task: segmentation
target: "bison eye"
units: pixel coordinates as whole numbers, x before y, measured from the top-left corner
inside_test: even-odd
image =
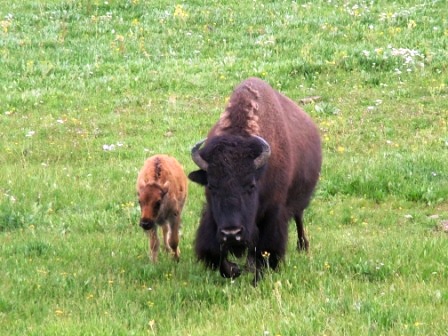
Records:
[[[256,188],[256,184],[254,183],[249,184],[246,188],[246,190],[248,194],[252,194],[254,192]]]
[[[161,205],[161,201],[157,201],[154,205],[154,211],[157,212],[159,211]]]

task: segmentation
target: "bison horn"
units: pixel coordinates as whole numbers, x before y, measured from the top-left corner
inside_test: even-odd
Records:
[[[271,154],[271,150],[269,144],[263,138],[258,136],[253,136],[256,138],[260,141],[263,149],[261,154],[254,160],[254,162],[256,169],[257,169],[265,165]]]
[[[199,153],[199,149],[201,146],[206,140],[207,139],[203,139],[195,144],[192,149],[191,152],[192,159],[196,164],[198,167],[205,171],[207,171],[208,165],[208,163],[201,157]]]

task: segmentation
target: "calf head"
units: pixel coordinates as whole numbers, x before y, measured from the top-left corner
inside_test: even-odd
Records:
[[[189,173],[189,179],[206,187],[206,194],[208,206],[211,211],[216,227],[216,238],[224,250],[239,255],[247,248],[253,246],[257,231],[255,223],[259,200],[259,180],[266,168],[266,164],[270,154],[270,147],[264,139],[255,136],[247,137],[226,135],[215,137],[209,140],[203,149],[199,149],[203,142],[198,143],[192,150],[193,161],[202,169]]]
[[[149,230],[153,229],[155,224],[159,223],[161,219],[160,216],[161,215],[164,201],[167,196],[168,190],[169,182],[167,182],[163,185],[161,185],[156,182],[151,182],[139,187],[138,192],[138,196],[141,212],[140,226],[145,230]]]

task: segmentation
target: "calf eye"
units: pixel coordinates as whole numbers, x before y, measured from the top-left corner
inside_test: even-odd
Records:
[[[161,201],[157,201],[154,205],[154,210],[155,212],[159,211],[161,205]]]

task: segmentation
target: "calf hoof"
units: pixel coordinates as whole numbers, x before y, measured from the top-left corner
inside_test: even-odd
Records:
[[[222,277],[227,278],[231,278],[233,279],[239,277],[241,274],[241,270],[238,265],[232,262],[226,261],[225,261],[221,263],[220,268],[220,273]]]
[[[172,256],[174,260],[174,261],[179,262],[180,260],[180,251],[178,247],[175,251],[171,250],[169,250],[169,252]]]

